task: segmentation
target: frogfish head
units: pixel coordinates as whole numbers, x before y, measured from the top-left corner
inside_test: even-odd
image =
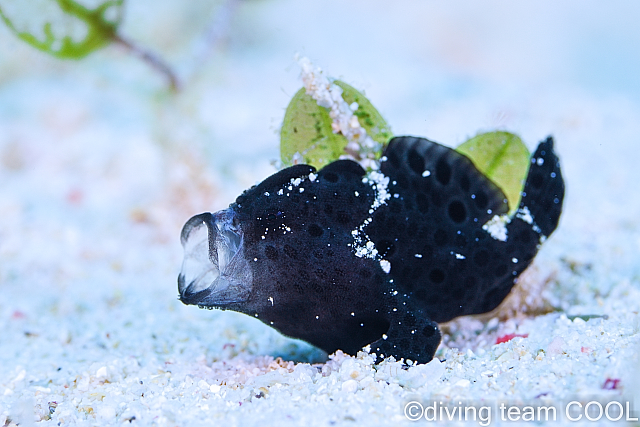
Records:
[[[178,279],[179,297],[184,304],[195,305],[205,308],[229,308],[244,302],[249,298],[252,288],[252,272],[248,261],[244,256],[244,234],[232,208],[213,213],[204,213],[194,216],[186,222],[181,233],[181,242],[184,249],[184,258]]]

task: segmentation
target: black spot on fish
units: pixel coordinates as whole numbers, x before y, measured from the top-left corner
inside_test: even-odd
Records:
[[[319,237],[323,235],[323,230],[319,225],[315,224],[311,224],[308,228],[308,232],[310,236],[315,237]]]
[[[450,203],[448,207],[448,215],[455,223],[459,223],[463,222],[466,218],[466,208],[462,202],[456,200]]]
[[[278,172],[241,194],[227,210],[194,216],[183,226],[181,239],[186,254],[178,281],[181,301],[186,304],[235,310],[254,316],[288,336],[303,339],[330,353],[340,349],[353,355],[368,343],[377,355],[411,359],[422,363],[431,360],[442,338],[436,322],[445,322],[458,316],[488,312],[500,304],[513,287],[514,279],[530,264],[541,241],[557,228],[564,195],[564,184],[551,137],[541,143],[533,156],[518,212],[506,225],[506,241],[492,235],[482,227],[496,215],[505,215],[508,210],[504,194],[462,154],[423,138],[400,137],[390,140],[379,173],[368,174],[355,162],[340,159],[319,170],[301,164]]]

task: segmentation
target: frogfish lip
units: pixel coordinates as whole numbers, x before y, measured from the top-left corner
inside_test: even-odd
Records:
[[[207,307],[225,307],[231,304],[243,302],[248,298],[252,285],[252,275],[249,263],[244,257],[244,239],[242,229],[236,218],[235,212],[230,208],[213,214],[205,213],[194,216],[186,222],[181,233],[181,241],[184,251],[184,258],[178,280],[178,287],[181,301],[185,304]]]

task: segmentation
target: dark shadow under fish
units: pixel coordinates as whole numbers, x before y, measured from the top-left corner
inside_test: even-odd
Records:
[[[284,169],[243,193],[226,211],[196,215],[185,224],[180,237],[186,254],[178,281],[181,302],[202,307],[228,309],[254,316],[287,336],[302,339],[330,353],[340,349],[352,355],[368,344],[379,355],[409,359],[423,363],[431,360],[442,338],[437,324],[459,316],[487,312],[498,306],[511,290],[520,273],[531,263],[541,243],[556,229],[562,206],[565,187],[551,137],[540,143],[532,158],[519,209],[512,218],[507,217],[508,207],[504,193],[486,177],[463,154],[423,138],[398,137],[391,140],[383,156],[380,171],[367,174],[355,161],[337,160],[318,171],[305,164]]]

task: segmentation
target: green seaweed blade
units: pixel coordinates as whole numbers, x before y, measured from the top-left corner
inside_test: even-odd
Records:
[[[509,214],[513,215],[519,206],[521,194],[528,171],[530,160],[530,152],[517,135],[503,131],[495,131],[477,135],[460,145],[455,150],[468,157],[481,172],[495,183],[506,195],[510,209]]]
[[[334,83],[343,89],[343,98],[348,104],[357,103],[358,107],[354,114],[358,119],[361,126],[364,127],[368,134],[372,139],[380,144],[381,148],[376,158],[380,158],[384,149],[393,135],[389,126],[383,117],[366,97],[362,93],[346,83],[336,80]]]
[[[348,141],[342,134],[333,132],[331,119],[328,108],[318,106],[315,100],[302,88],[294,95],[287,108],[281,129],[280,155],[283,166],[291,166],[294,162],[294,155],[301,162],[320,168],[344,155]],[[344,82],[334,81],[343,91],[343,99],[350,104],[355,102],[359,105],[354,113],[360,124],[374,140],[379,143],[380,148],[376,150],[375,158],[379,159],[385,146],[392,135],[388,125],[377,110],[363,94]]]
[[[281,159],[284,166],[291,166],[294,161],[294,156],[301,156],[301,161],[319,169],[325,165],[337,159],[342,155],[347,144],[347,139],[340,134],[333,133],[328,108],[320,107],[312,97],[306,94],[305,89],[301,88],[294,96],[288,105],[281,130],[281,140],[280,145]]]
[[[29,1],[20,4],[17,8],[14,1],[2,0],[0,4],[0,16],[9,29],[19,38],[36,48],[58,58],[65,59],[81,59],[90,53],[107,45],[113,41],[122,18],[122,9],[124,0],[106,0],[93,9],[88,8],[73,0],[40,0],[36,2]],[[7,7],[13,3],[13,8]]]

